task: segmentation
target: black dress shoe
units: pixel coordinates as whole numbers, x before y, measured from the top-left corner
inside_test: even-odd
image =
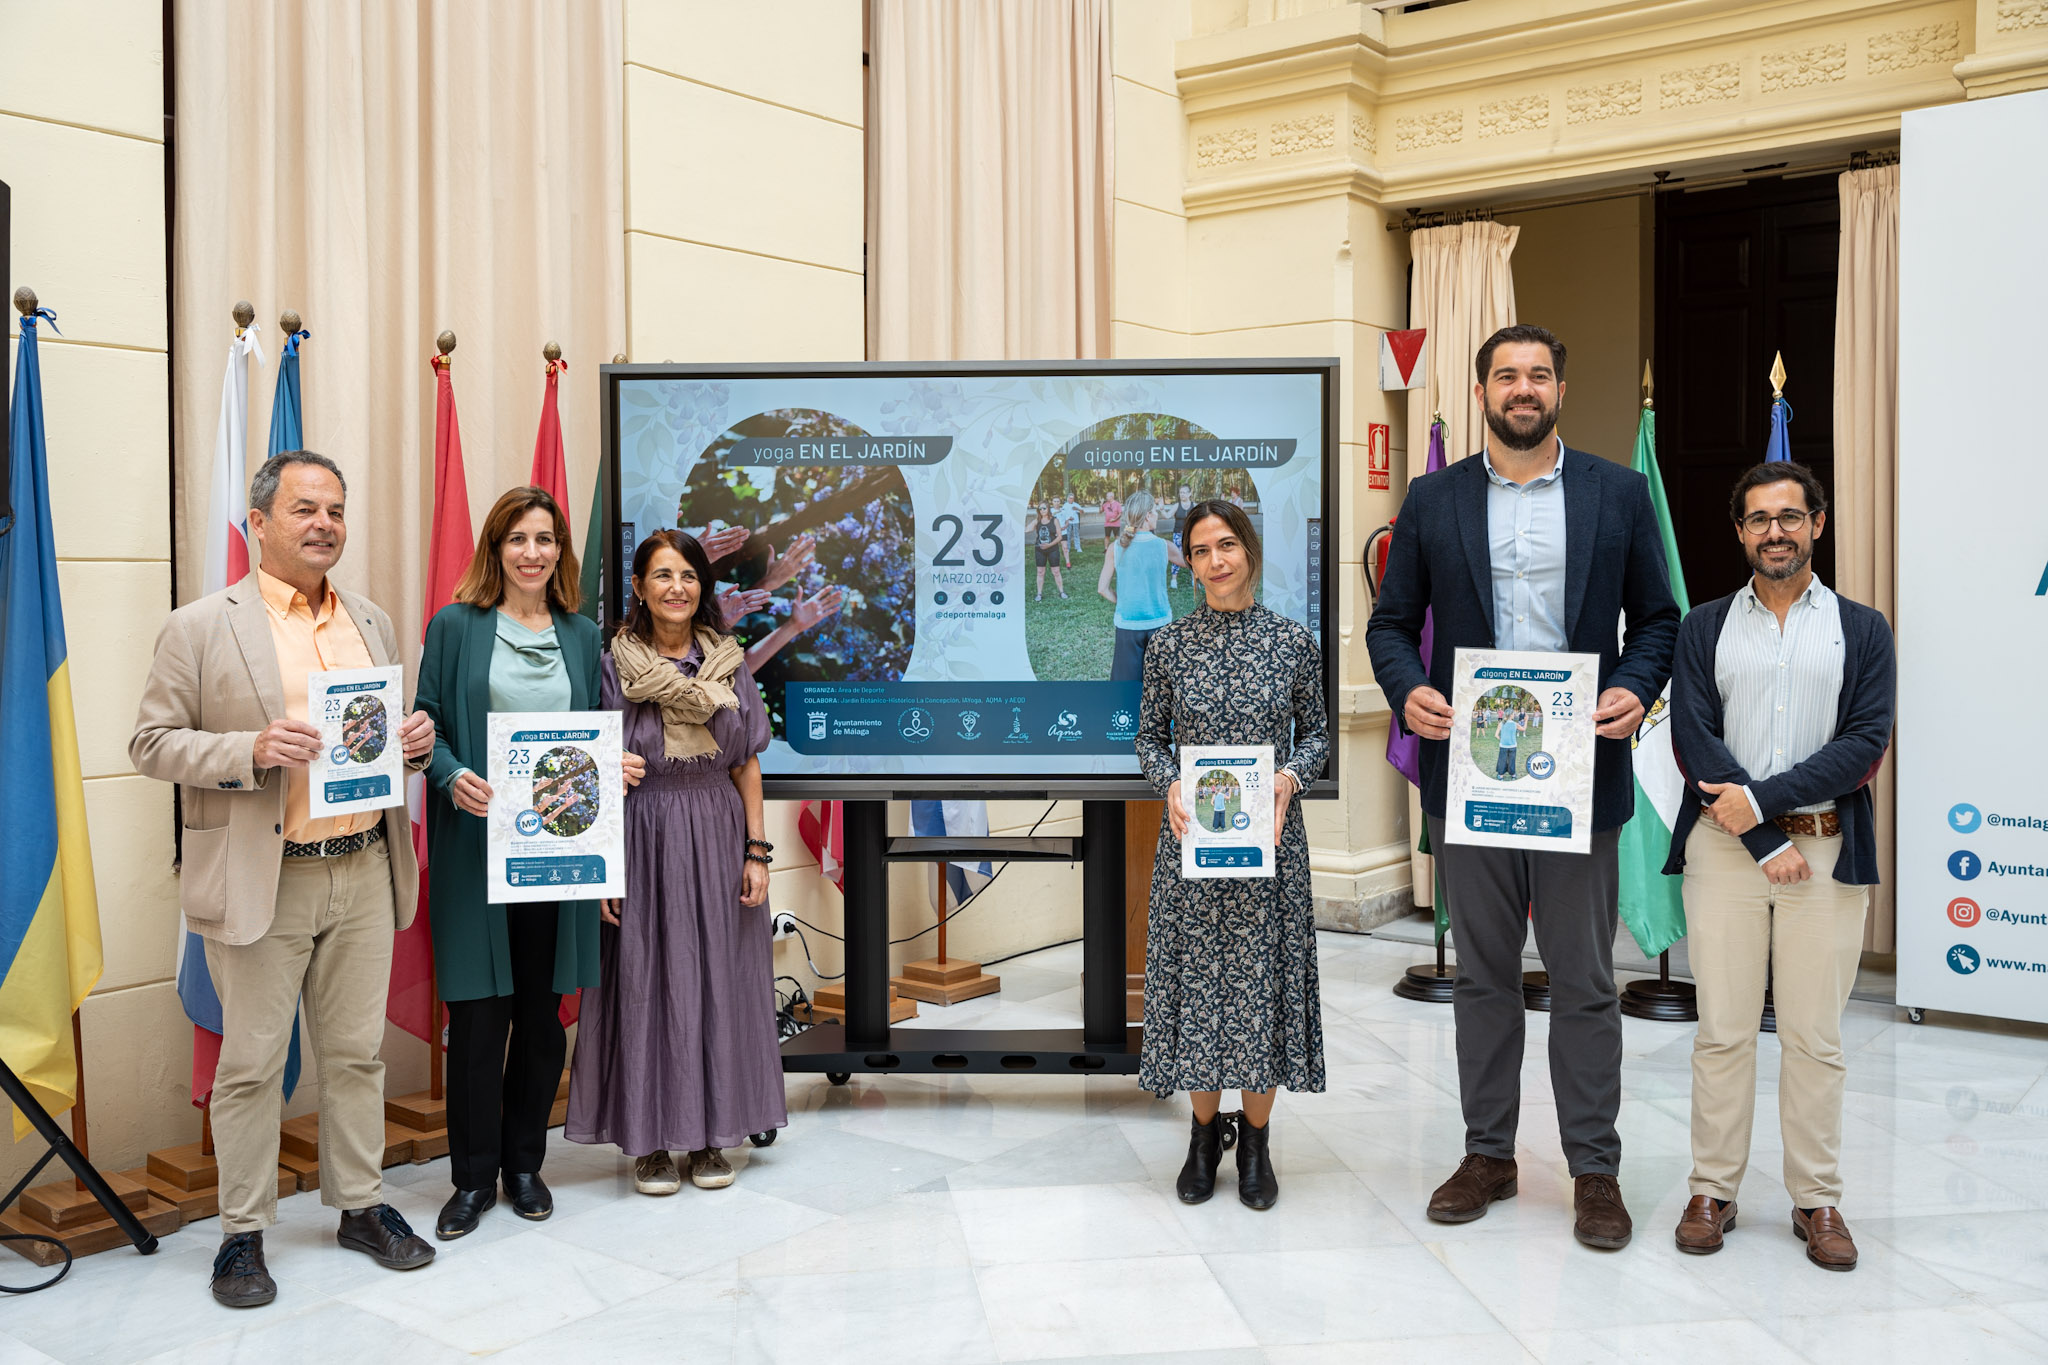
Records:
[[[1190,1143],[1188,1153],[1176,1183],[1177,1196],[1183,1203],[1198,1204],[1206,1201],[1213,1195],[1216,1172],[1229,1121],[1219,1114],[1206,1123],[1191,1118]]]
[[[1240,1201],[1251,1209],[1262,1211],[1272,1208],[1277,1201],[1279,1185],[1269,1151],[1269,1126],[1255,1126],[1241,1112],[1235,1116],[1238,1133],[1236,1152]]]
[[[336,1240],[342,1246],[363,1252],[385,1267],[398,1270],[411,1270],[427,1265],[436,1255],[435,1250],[415,1234],[401,1214],[389,1204],[378,1204],[365,1209],[342,1211]]]
[[[507,1173],[502,1176],[505,1193],[515,1212],[523,1218],[535,1221],[545,1220],[551,1216],[553,1209],[551,1193],[538,1173]]]
[[[262,1231],[227,1236],[223,1239],[214,1263],[211,1284],[212,1293],[218,1302],[233,1309],[267,1305],[276,1298],[276,1284],[267,1271],[264,1256]]]
[[[438,1215],[435,1231],[437,1239],[445,1241],[457,1239],[475,1230],[483,1214],[496,1203],[496,1190],[488,1186],[480,1190],[455,1190]]]

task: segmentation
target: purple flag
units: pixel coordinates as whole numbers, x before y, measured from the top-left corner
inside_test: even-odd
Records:
[[[1420,786],[1420,738],[1401,730],[1397,721],[1390,720],[1389,735],[1386,752],[1387,761],[1405,776],[1412,785]],[[1443,439],[1443,424],[1440,418],[1431,423],[1425,474],[1442,470],[1446,463]],[[1420,654],[1426,670],[1431,655],[1433,639],[1433,616],[1426,613],[1420,640]]]

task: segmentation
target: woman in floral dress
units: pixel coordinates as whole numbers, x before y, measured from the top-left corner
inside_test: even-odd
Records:
[[[1254,601],[1261,563],[1258,538],[1243,510],[1225,501],[1204,501],[1188,509],[1183,536],[1191,572],[1203,588],[1207,603],[1154,634],[1146,652],[1137,752],[1147,781],[1167,800],[1151,888],[1140,1083],[1160,1095],[1188,1089],[1194,1102],[1190,1149],[1176,1186],[1183,1202],[1200,1203],[1211,1197],[1226,1128],[1234,1125],[1240,1201],[1259,1210],[1278,1200],[1266,1133],[1277,1086],[1319,1093],[1325,1081],[1309,858],[1303,818],[1293,796],[1320,775],[1329,752],[1321,651],[1308,629]],[[1188,798],[1181,792],[1177,744],[1273,745],[1275,752],[1275,877],[1183,880],[1180,841],[1189,821]],[[1243,1108],[1233,1116],[1219,1114],[1222,1090],[1239,1089]]]

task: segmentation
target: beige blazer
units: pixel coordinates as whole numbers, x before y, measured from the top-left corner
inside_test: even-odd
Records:
[[[128,753],[140,774],[180,784],[183,823],[180,903],[191,930],[227,944],[246,944],[263,937],[272,922],[283,847],[284,780],[279,770],[252,767],[256,735],[286,714],[274,640],[254,573],[240,582],[173,611],[160,633]],[[416,912],[419,878],[408,813],[402,805],[382,812],[394,883],[395,929],[409,926]],[[400,662],[393,627],[387,614],[365,598],[337,588],[343,607],[354,621],[376,666]]]

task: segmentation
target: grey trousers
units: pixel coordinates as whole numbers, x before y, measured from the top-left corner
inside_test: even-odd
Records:
[[[1430,815],[1428,831],[1442,877],[1458,971],[1454,994],[1457,1053],[1467,1152],[1509,1160],[1515,1156],[1525,1029],[1521,956],[1532,911],[1535,937],[1553,992],[1548,1054],[1562,1142],[1571,1175],[1619,1173],[1620,1141],[1615,1126],[1619,1103],[1622,1026],[1611,958],[1618,917],[1618,831],[1595,832],[1587,855],[1473,847],[1445,842],[1445,821]]]

